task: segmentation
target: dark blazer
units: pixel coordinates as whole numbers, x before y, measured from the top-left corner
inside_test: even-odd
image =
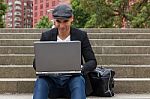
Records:
[[[74,28],[71,27],[70,35],[71,41],[77,41],[75,40],[81,41],[81,54],[84,59],[84,63],[82,57],[81,59],[81,63],[83,66],[82,72],[85,74],[89,72],[89,71],[93,71],[96,68],[97,64],[95,56],[90,43],[86,32],[78,29]],[[58,29],[56,28],[54,28],[50,30],[43,33],[42,34],[40,41],[57,41]],[[33,65],[34,69],[36,69],[34,62]],[[90,89],[92,88],[87,88]],[[90,92],[89,90],[88,93]]]

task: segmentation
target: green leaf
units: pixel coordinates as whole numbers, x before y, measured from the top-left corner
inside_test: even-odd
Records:
[[[37,28],[51,28],[53,24],[51,21],[50,22],[48,16],[43,16],[41,19],[36,25]]]

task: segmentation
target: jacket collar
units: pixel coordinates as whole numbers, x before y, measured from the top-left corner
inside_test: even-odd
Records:
[[[71,41],[76,40],[75,32],[74,31],[72,27],[70,27],[70,37]],[[58,31],[57,27],[53,33],[52,37],[55,42],[57,39]]]

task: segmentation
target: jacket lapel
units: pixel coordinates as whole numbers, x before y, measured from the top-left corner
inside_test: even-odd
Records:
[[[52,33],[51,37],[51,41],[57,41],[58,29],[56,27],[55,29]]]
[[[75,32],[72,27],[70,30],[70,35],[71,41],[77,40],[77,37]]]

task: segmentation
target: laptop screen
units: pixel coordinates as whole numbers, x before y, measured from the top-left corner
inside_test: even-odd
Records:
[[[72,71],[81,71],[81,45],[80,41],[73,41],[65,42],[49,41],[37,41],[39,42],[34,42],[35,59],[35,64],[37,73],[38,72],[64,72],[68,73]]]

